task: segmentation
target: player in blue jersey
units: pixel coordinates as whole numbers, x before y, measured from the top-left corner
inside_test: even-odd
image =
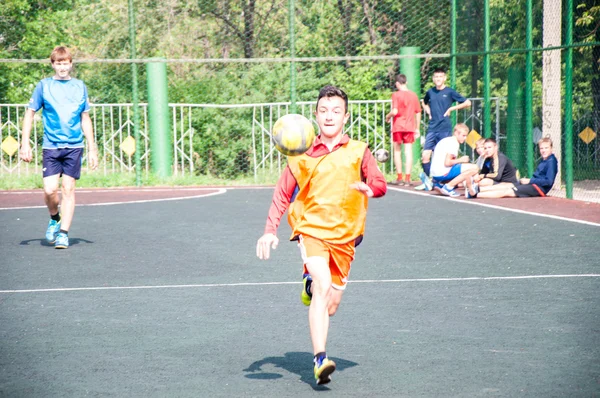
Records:
[[[421,176],[423,184],[415,189],[424,189],[431,190],[431,181],[429,180],[432,152],[438,142],[445,138],[452,136],[452,125],[450,119],[450,114],[454,111],[469,107],[471,106],[471,101],[462,96],[453,89],[445,85],[447,76],[444,68],[435,68],[433,75],[433,80],[435,87],[428,90],[422,100],[424,112],[429,116],[429,122],[422,153],[422,159],[423,172]],[[458,103],[453,106],[454,101]]]
[[[90,107],[86,87],[83,81],[70,77],[73,66],[72,56],[68,48],[59,45],[52,52],[50,58],[55,75],[40,81],[36,87],[30,100],[23,122],[20,156],[23,161],[29,162],[33,159],[30,137],[35,112],[43,108],[43,177],[44,199],[50,214],[50,218],[46,232],[47,241],[54,244],[56,249],[66,249],[69,245],[68,232],[72,222],[75,206],[75,191],[76,181],[80,175],[85,136],[88,149],[88,166],[94,170],[98,164],[98,158],[89,111]],[[60,203],[58,191],[61,176],[62,178],[62,203]]]

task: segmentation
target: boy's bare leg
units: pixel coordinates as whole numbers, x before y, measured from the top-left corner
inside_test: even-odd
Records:
[[[412,144],[404,144],[405,169],[406,170],[405,175],[405,181],[410,184],[410,177],[412,170],[413,155],[412,152]]]
[[[516,195],[513,189],[505,186],[506,187],[500,187],[500,189],[490,190],[483,192],[479,192],[478,196],[476,197],[481,198],[497,198],[512,197],[516,197]]]
[[[69,230],[74,215],[75,205],[75,192],[76,180],[69,176],[63,175],[62,182],[62,193],[61,216],[61,229],[65,231]]]
[[[329,266],[324,258],[320,257],[310,257],[307,262],[306,267],[311,276],[312,280],[311,290],[312,292],[312,298],[308,313],[309,319],[309,325],[314,354],[322,352],[326,352],[326,345],[329,323],[329,307],[333,290],[331,286],[332,281]]]
[[[480,192],[486,192],[498,190],[503,191],[507,189],[511,189],[512,190],[514,188],[514,184],[510,183],[499,183],[499,184],[483,186],[480,186]]]
[[[477,174],[478,170],[477,166],[473,164],[466,164],[462,173],[445,185],[447,185],[452,188],[454,188],[459,184],[463,182],[467,179],[469,179],[476,174]]]
[[[394,149],[394,162],[397,174],[397,175],[401,175],[402,173],[402,162],[401,147],[401,143],[399,142],[395,142],[393,143]]]
[[[43,178],[44,200],[47,207],[50,215],[54,215],[58,213],[59,209],[59,204],[60,202],[58,193],[59,179],[59,174],[51,176],[45,177]]]

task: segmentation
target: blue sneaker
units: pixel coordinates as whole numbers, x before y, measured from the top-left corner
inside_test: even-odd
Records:
[[[57,221],[50,219],[47,229],[45,237],[48,243],[54,243],[58,234],[60,229],[61,221]]]
[[[336,370],[336,365],[334,361],[330,360],[326,357],[324,357],[319,359],[319,358],[315,359],[314,364],[314,373],[317,385],[321,385],[329,383],[331,380],[330,375]]]
[[[444,185],[434,180],[432,180],[433,190],[435,190],[437,192],[441,193],[441,190],[443,186]]]
[[[303,289],[301,295],[301,300],[304,305],[309,306],[310,306],[312,298],[312,294],[310,291],[310,287],[312,283],[312,279],[310,275],[308,274],[303,274]]]
[[[429,191],[433,190],[432,189],[432,183],[430,178],[423,172],[421,172],[419,176],[421,181],[425,188],[424,190]]]
[[[461,195],[458,193],[453,189],[449,188],[447,184],[446,184],[441,188],[440,192],[444,195],[452,197],[458,197]]]
[[[55,244],[55,249],[67,249],[69,246],[69,241],[67,233],[59,232],[56,237]]]

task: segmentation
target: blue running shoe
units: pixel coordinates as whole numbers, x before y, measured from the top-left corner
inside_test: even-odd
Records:
[[[67,249],[69,246],[69,241],[67,233],[59,232],[56,237],[55,244],[55,249]]]
[[[319,359],[315,359],[314,364],[314,373],[317,385],[321,385],[329,383],[331,380],[330,375],[336,370],[336,365],[334,361],[330,360],[326,357],[324,357]]]
[[[57,221],[50,219],[47,229],[45,237],[48,243],[54,243],[56,239],[58,233],[60,229],[61,221]]]
[[[432,180],[433,190],[437,191],[437,192],[441,193],[441,190],[443,186],[444,185],[434,180]]]
[[[312,279],[310,275],[311,274],[303,274],[303,289],[301,295],[301,300],[304,305],[309,306],[310,306],[312,298],[312,294],[310,291],[310,287],[312,283]]]
[[[433,190],[432,189],[432,183],[430,178],[423,172],[421,172],[419,176],[425,188],[424,190],[429,191]]]
[[[453,189],[449,188],[447,184],[446,184],[441,188],[440,192],[444,195],[452,197],[458,197],[461,195]]]

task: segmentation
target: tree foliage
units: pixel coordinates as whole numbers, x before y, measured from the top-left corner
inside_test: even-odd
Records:
[[[126,103],[132,100],[131,69],[128,63],[94,63],[93,59],[128,59],[131,53],[129,33],[128,2],[120,0],[4,0],[0,6],[0,58],[47,59],[54,45],[65,44],[74,50],[77,62],[75,74],[87,82],[92,102],[97,103]],[[136,50],[138,59],[158,57],[182,60],[253,58],[284,58],[290,55],[288,0],[134,0],[136,27]],[[295,0],[294,32],[296,57],[343,57],[399,54],[403,46],[417,46],[423,54],[450,54],[451,1],[426,0],[416,1],[382,0]],[[169,101],[179,103],[251,103],[288,101],[290,94],[290,65],[286,62],[255,63],[201,62],[169,62]],[[329,83],[342,86],[353,99],[389,99],[394,76],[399,72],[399,62],[392,60],[358,61],[345,59],[297,63],[297,94],[300,101],[314,100],[320,87]],[[526,1],[520,0],[490,0],[491,49],[524,48],[525,44]],[[600,68],[600,46],[575,48],[574,71],[575,96],[585,99],[576,103],[576,113],[591,109],[600,116]],[[0,63],[0,103],[25,103],[38,80],[52,73],[48,64],[17,63]],[[483,51],[483,2],[479,0],[458,0],[457,47],[459,52]],[[575,0],[575,42],[596,42],[600,40],[600,7],[594,2]],[[482,97],[482,55],[471,55],[457,58],[457,90],[470,97]],[[507,69],[523,64],[525,55],[521,52],[491,56],[491,96],[507,96]],[[232,145],[239,145],[239,130],[222,114],[217,112],[194,122],[212,140],[224,140]],[[421,61],[421,86],[423,92],[431,86],[431,69],[436,66],[449,66],[449,58],[428,57]],[[534,5],[533,38],[535,47],[542,47],[542,0],[535,0]],[[541,52],[534,54],[534,102],[541,104]],[[221,168],[220,162],[233,162],[232,157],[214,152],[203,157],[207,173]],[[146,101],[146,76],[144,66],[139,66],[140,101]],[[206,140],[199,144],[199,151],[211,142]]]

